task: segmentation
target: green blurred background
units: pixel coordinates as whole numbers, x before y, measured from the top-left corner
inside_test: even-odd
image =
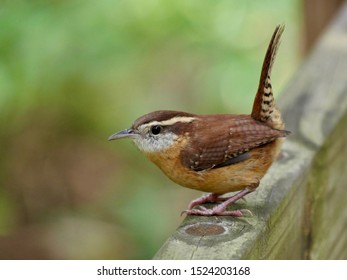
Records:
[[[108,136],[119,130],[129,127],[137,117],[154,110],[169,109],[203,113],[246,113],[250,112],[259,77],[262,62],[269,40],[276,25],[283,22],[286,27],[272,79],[276,95],[282,90],[299,64],[301,49],[302,9],[300,0],[267,1],[211,0],[158,0],[136,1],[87,0],[53,1],[1,1],[0,8],[0,238],[0,259],[150,259],[182,220],[180,213],[199,192],[182,188],[170,181],[152,164],[145,159],[130,141],[107,142]]]

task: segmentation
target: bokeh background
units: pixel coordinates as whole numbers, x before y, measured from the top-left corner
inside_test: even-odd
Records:
[[[277,97],[298,66],[303,56],[303,3],[298,0],[266,1],[211,0],[150,0],[146,1],[126,0],[113,1],[105,0],[33,1],[1,1],[0,8],[0,259],[150,259],[182,220],[180,213],[190,201],[202,193],[179,187],[165,177],[154,165],[147,161],[130,141],[107,142],[108,136],[119,130],[129,127],[136,118],[153,110],[169,109],[203,113],[246,113],[250,112],[259,77],[262,62],[269,40],[276,25],[284,22],[286,28],[273,73],[273,84]]]

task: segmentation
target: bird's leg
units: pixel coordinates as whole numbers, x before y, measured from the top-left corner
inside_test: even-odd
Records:
[[[191,208],[183,212],[189,215],[214,216],[212,215],[225,216],[236,216],[238,217],[243,216],[244,213],[252,214],[250,210],[244,209],[229,211],[226,210],[227,207],[238,200],[242,198],[249,193],[253,191],[254,191],[255,188],[245,188],[245,189],[230,197],[225,199],[225,201],[211,209],[208,209],[202,206],[198,207],[201,209],[191,209]],[[193,207],[199,204],[194,204],[194,200],[190,205],[193,203]],[[218,195],[216,198],[218,199]]]

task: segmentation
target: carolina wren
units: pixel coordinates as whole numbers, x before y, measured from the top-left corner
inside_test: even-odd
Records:
[[[268,47],[262,68],[259,86],[255,98],[251,115],[220,114],[202,115],[176,111],[155,111],[138,118],[129,129],[123,130],[110,136],[109,140],[128,138],[132,139],[138,148],[173,181],[182,186],[210,193],[192,201],[184,212],[188,214],[209,216],[213,215],[232,216],[240,216],[249,211],[245,209],[237,210],[226,210],[228,206],[257,188],[260,181],[279,153],[282,142],[289,132],[284,130],[284,125],[280,112],[275,104],[270,78],[271,71],[284,27],[283,25],[278,25],[275,30]],[[200,205],[206,202],[222,202],[210,210]],[[222,194],[239,191],[233,196],[223,198]]]

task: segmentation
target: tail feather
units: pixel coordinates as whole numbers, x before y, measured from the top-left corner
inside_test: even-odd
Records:
[[[270,126],[276,129],[284,129],[284,124],[281,117],[280,111],[277,109],[273,95],[273,93],[270,76],[272,68],[280,42],[281,36],[284,30],[284,25],[278,25],[275,30],[273,34],[266,53],[262,68],[258,90],[254,101],[253,108],[251,116],[255,119],[266,123]]]

